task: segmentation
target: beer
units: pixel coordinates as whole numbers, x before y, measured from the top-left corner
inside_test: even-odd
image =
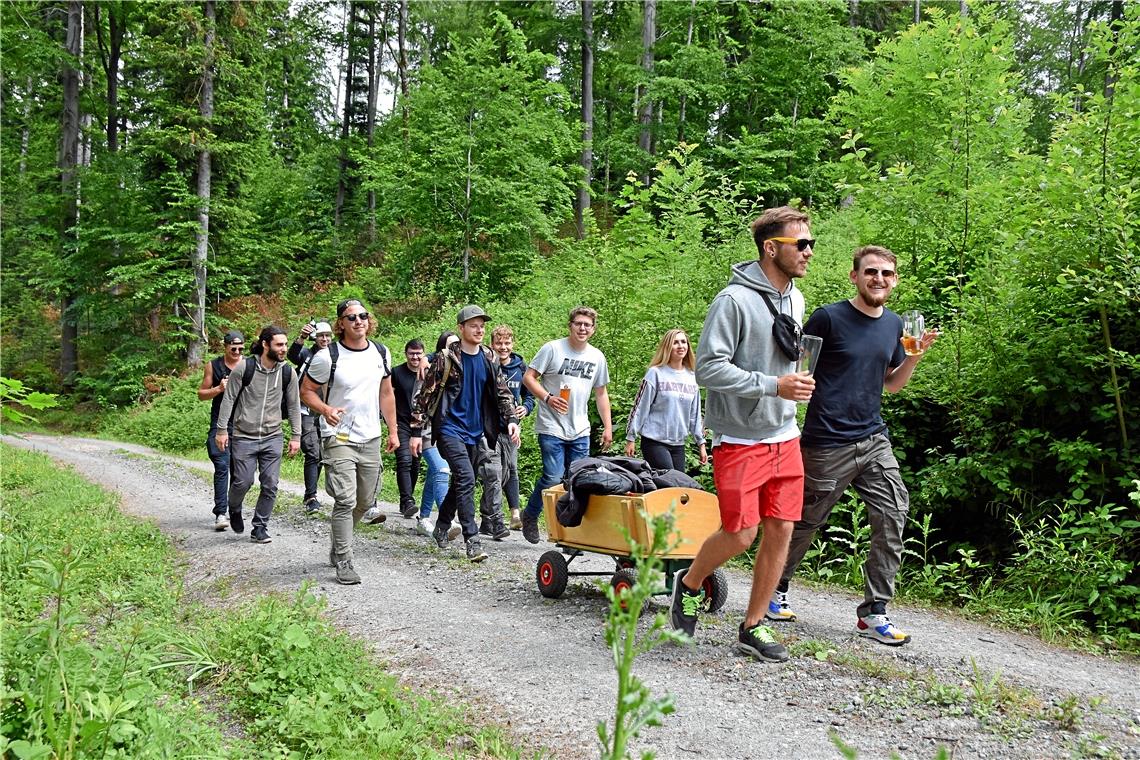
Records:
[[[347,443],[350,437],[350,433],[353,425],[352,414],[346,410],[342,415],[338,424],[335,429],[335,439],[341,443]]]
[[[922,351],[921,346],[921,339],[925,332],[924,316],[916,309],[902,314],[902,343],[906,354],[912,356],[920,355]]]
[[[559,393],[560,398],[569,404],[571,396],[571,389],[567,383],[563,382],[560,386]]]
[[[920,339],[917,337],[909,335],[903,335],[902,342],[905,353],[912,356],[921,354],[920,345]]]

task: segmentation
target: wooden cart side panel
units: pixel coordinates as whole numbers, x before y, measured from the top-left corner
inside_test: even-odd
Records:
[[[666,488],[644,494],[631,505],[636,514],[639,506],[652,518],[673,511],[675,521],[670,543],[678,543],[673,549],[662,556],[673,559],[693,558],[707,537],[717,531],[721,526],[719,507],[716,496],[708,492],[681,488]],[[638,515],[638,530],[635,534],[639,543],[646,543],[650,540],[648,526]]]
[[[565,527],[558,522],[556,514],[556,503],[564,492],[560,485],[543,491],[543,495],[548,534],[551,541],[581,547],[592,548],[608,553],[624,556],[629,554],[629,546],[623,528],[632,535],[635,528],[630,515],[637,516],[630,506],[631,497],[613,495],[609,496],[592,496],[582,524],[575,527]]]

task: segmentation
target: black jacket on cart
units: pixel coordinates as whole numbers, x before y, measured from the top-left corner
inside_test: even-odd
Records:
[[[698,481],[677,470],[654,470],[642,459],[620,456],[599,456],[579,459],[571,464],[569,477],[562,482],[566,492],[559,500],[556,506],[556,515],[559,523],[565,527],[578,527],[581,523],[591,495],[621,495],[631,493],[644,493],[667,487],[679,487],[704,490]]]

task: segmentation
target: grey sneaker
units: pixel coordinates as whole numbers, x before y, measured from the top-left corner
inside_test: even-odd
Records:
[[[674,576],[670,614],[671,627],[693,637],[695,633],[698,615],[705,603],[705,593],[703,587],[695,591],[691,591],[681,582],[687,571],[687,567],[676,571]]]
[[[386,521],[386,515],[383,514],[378,506],[374,505],[363,514],[361,521],[367,524],[380,524]]]
[[[229,522],[228,517],[224,514],[215,514],[214,530],[217,532],[224,532],[229,526]]]
[[[437,523],[432,532],[432,538],[440,549],[446,549],[451,541],[450,532],[441,530],[442,526]]]
[[[749,628],[742,622],[739,629],[737,649],[759,660],[767,662],[782,662],[787,661],[789,656],[786,648],[775,639],[772,629],[768,625],[759,624]]]
[[[524,513],[521,517],[523,537],[532,544],[537,544],[541,541],[537,518],[533,518],[528,516]]]
[[[250,535],[251,542],[261,544],[269,544],[272,540],[265,527],[258,526],[253,528]]]
[[[354,569],[352,560],[349,556],[336,563],[336,574],[337,582],[343,585],[353,585],[361,583],[361,579]]]
[[[481,549],[481,545],[478,539],[473,538],[466,541],[466,555],[469,560],[474,563],[480,562],[488,558],[489,555]]]
[[[431,537],[434,529],[434,522],[429,518],[422,517],[417,519],[416,524],[416,531],[421,535],[427,537]]]

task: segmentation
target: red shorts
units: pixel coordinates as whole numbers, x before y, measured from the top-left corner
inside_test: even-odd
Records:
[[[732,534],[759,525],[762,519],[770,517],[788,521],[797,521],[801,518],[804,489],[804,471],[800,451],[799,438],[779,443],[746,445],[723,443],[715,448],[713,454],[713,475],[718,498],[723,530]]]

